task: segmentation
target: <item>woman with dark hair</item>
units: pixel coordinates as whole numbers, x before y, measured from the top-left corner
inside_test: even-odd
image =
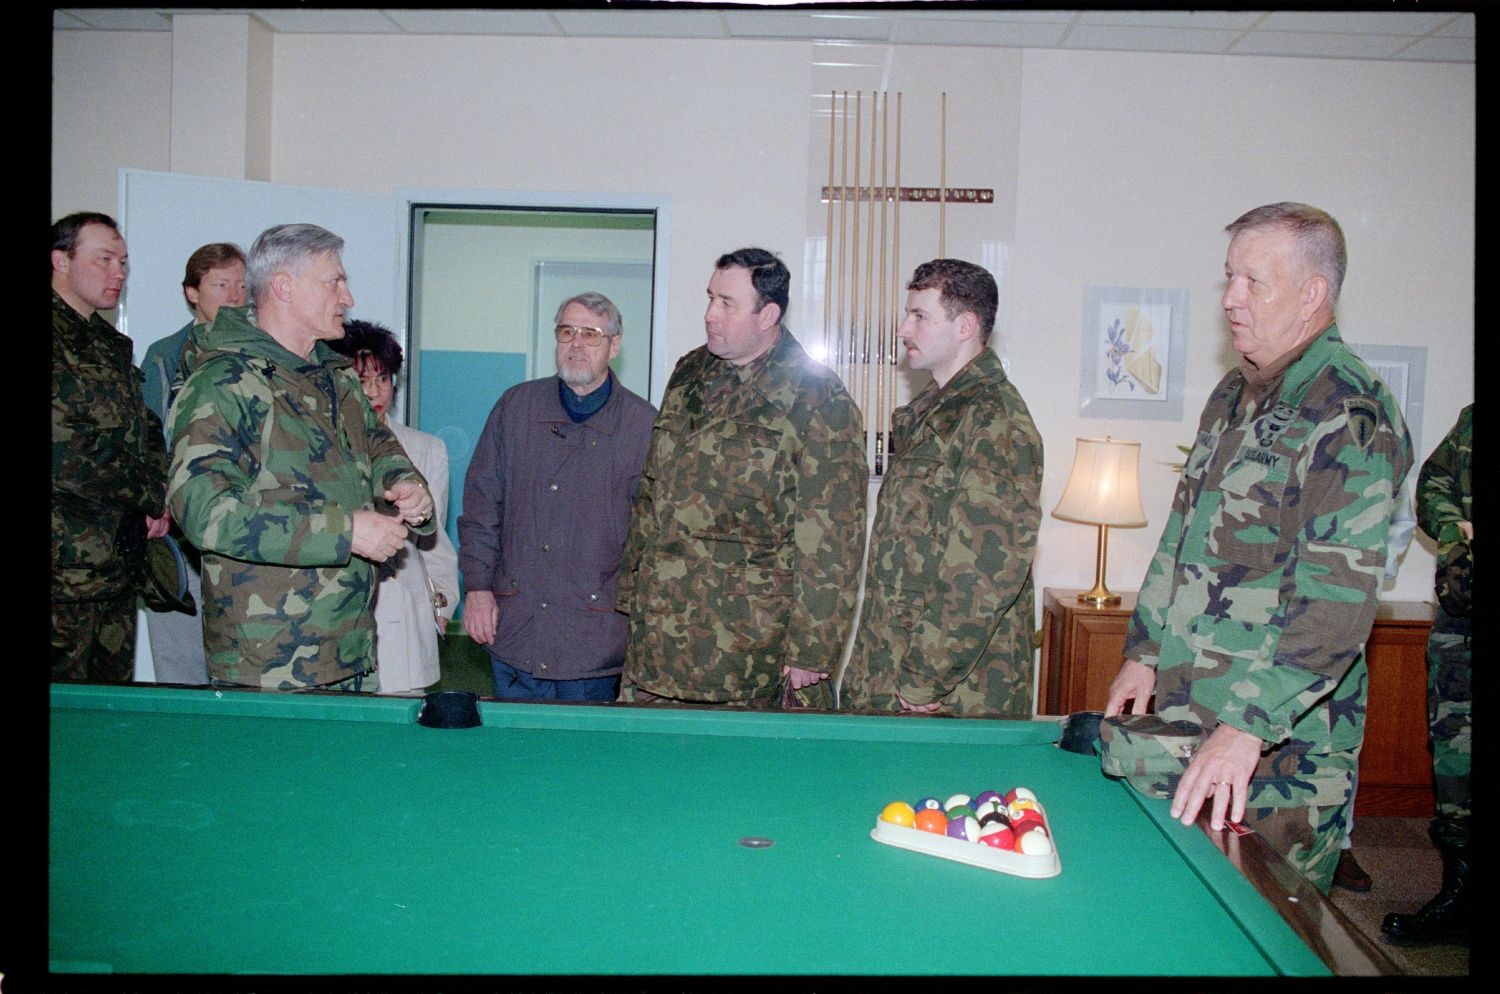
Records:
[[[433,496],[437,528],[432,536],[409,535],[406,548],[380,565],[380,581],[375,604],[377,631],[377,693],[402,694],[420,691],[440,679],[437,638],[455,611],[458,601],[457,555],[445,530],[450,468],[445,445],[439,438],[388,419],[395,391],[394,383],[403,361],[402,348],[388,329],[370,322],[353,320],[345,322],[345,337],[327,344],[352,358],[363,389],[380,420],[390,428],[425,479]]]

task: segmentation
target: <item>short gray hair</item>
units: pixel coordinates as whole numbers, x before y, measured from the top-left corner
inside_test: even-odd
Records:
[[[1290,232],[1294,237],[1298,258],[1301,263],[1324,277],[1328,281],[1330,309],[1336,305],[1347,266],[1347,254],[1344,236],[1337,221],[1325,211],[1306,204],[1291,202],[1281,202],[1255,208],[1242,215],[1225,228],[1232,238],[1243,231],[1252,229],[1279,228]]]
[[[247,283],[253,300],[258,303],[263,289],[277,271],[300,271],[310,258],[327,253],[341,254],[345,243],[343,239],[318,225],[303,223],[279,225],[268,229],[258,236],[251,247],[247,268]]]
[[[596,316],[600,316],[606,319],[605,332],[612,337],[619,336],[623,330],[623,321],[619,310],[609,298],[600,293],[590,291],[578,294],[562,302],[557,309],[554,319],[554,324],[561,323],[562,315],[568,306],[575,303],[579,304]]]

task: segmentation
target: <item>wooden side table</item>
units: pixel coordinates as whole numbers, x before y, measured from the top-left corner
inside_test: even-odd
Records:
[[[1355,814],[1421,817],[1432,813],[1431,755],[1427,745],[1425,645],[1434,617],[1434,607],[1426,602],[1381,602],[1366,649],[1369,683],[1365,739],[1360,759],[1360,777]],[[1078,602],[1078,591],[1044,587],[1041,646],[1039,712],[1050,715],[1064,715],[1083,710],[1103,710],[1109,687],[1120,667],[1128,622],[1136,603],[1136,593],[1122,593],[1121,604],[1102,608]]]
[[[1080,591],[1044,588],[1041,650],[1039,711],[1051,715],[1065,715],[1084,710],[1102,710],[1107,699],[1109,687],[1120,667],[1129,618],[1136,605],[1137,593],[1122,593],[1120,604],[1107,607],[1098,607],[1077,601]]]

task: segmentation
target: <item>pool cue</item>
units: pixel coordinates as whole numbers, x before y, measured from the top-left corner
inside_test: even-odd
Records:
[[[872,90],[871,113],[869,179],[870,196],[867,217],[866,272],[869,276],[865,290],[861,350],[861,412],[870,412],[870,383],[872,371],[870,364],[870,342],[872,315],[872,294],[879,282],[874,268],[875,224],[875,155],[877,144],[877,98]],[[870,419],[865,417],[865,451],[868,452],[871,439]]]
[[[837,287],[837,316],[834,352],[830,357],[830,364],[837,373],[841,360],[842,329],[844,318],[844,306],[843,291],[845,276],[845,262],[843,248],[846,236],[847,165],[848,127],[847,103],[848,93],[844,90],[842,118],[843,131],[841,157],[841,184],[839,188],[839,263]]]
[[[940,177],[940,195],[939,232],[938,253],[939,257],[945,257],[946,184],[946,92],[943,92],[941,98]]]
[[[831,355],[832,309],[831,286],[832,271],[834,174],[835,128],[836,92],[830,90],[830,101],[829,116],[830,120],[828,162],[828,202],[825,232],[825,263],[823,292],[824,312],[823,343],[823,358],[826,363]]]
[[[862,117],[862,91],[856,91],[854,147],[854,204],[851,212],[852,220],[851,224],[850,307],[849,321],[845,331],[848,344],[844,377],[846,388],[852,387],[852,382],[856,373],[853,354],[857,343],[856,331],[859,318],[859,262],[861,179]]]
[[[902,315],[900,304],[901,270],[900,266],[901,166],[903,92],[898,90],[897,97],[895,148],[894,159],[894,178],[897,194],[893,212],[892,262],[892,279],[891,292],[896,319],[895,324],[899,325]],[[888,394],[886,408],[882,410],[883,427],[887,428],[886,443],[887,467],[894,456],[895,444],[891,422],[891,416],[896,405],[896,380],[899,357],[899,343],[893,327],[889,332],[890,358],[885,372],[888,383]]]
[[[883,458],[882,449],[885,434],[880,414],[884,407],[885,353],[887,314],[887,213],[890,192],[888,184],[888,91],[882,93],[881,124],[881,175],[880,280],[878,316],[876,326],[876,351],[874,356],[876,375],[875,404],[873,410],[875,427],[875,447],[874,458],[875,476],[883,474]]]

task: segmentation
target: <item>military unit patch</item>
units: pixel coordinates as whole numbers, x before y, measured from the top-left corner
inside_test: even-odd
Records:
[[[1375,436],[1378,420],[1377,407],[1373,400],[1363,397],[1351,397],[1344,400],[1343,404],[1346,412],[1348,430],[1355,443],[1362,452],[1367,451]]]

